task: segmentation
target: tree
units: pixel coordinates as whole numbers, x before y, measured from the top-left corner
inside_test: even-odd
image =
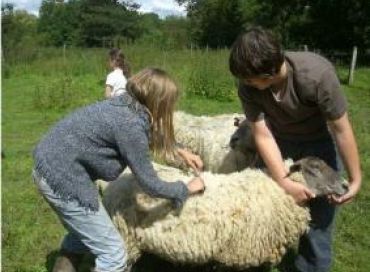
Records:
[[[70,44],[88,46],[102,46],[105,40],[112,40],[118,37],[124,37],[131,40],[134,40],[141,35],[141,30],[138,22],[139,16],[137,12],[138,5],[131,1],[103,0],[71,0],[67,2],[59,3],[54,0],[44,0],[40,8],[39,31],[46,34],[49,39],[49,44],[55,45]]]
[[[24,49],[29,48],[35,47],[35,43],[37,43],[39,38],[36,33],[37,17],[22,10],[14,10],[14,4],[5,3],[1,8],[2,34],[2,50],[4,58],[9,60],[12,56],[16,56],[20,54],[24,54]]]
[[[126,6],[125,2],[113,1],[84,0],[83,2],[82,15],[82,35],[86,45],[91,46],[101,46],[103,39],[113,40],[116,36],[125,37],[130,40],[135,40],[141,33],[138,20],[139,16],[135,8],[132,4],[128,7]]]
[[[44,0],[41,5],[39,12],[38,28],[39,32],[45,34],[45,38],[44,42],[49,45],[54,45],[59,46],[65,44],[73,44],[77,45],[82,43],[80,38],[81,24],[81,17],[80,13],[81,7],[81,2],[76,0],[71,0],[66,3],[60,2],[62,1],[57,2],[54,0]]]
[[[189,0],[191,1],[178,0],[178,4],[185,4],[187,9],[187,15],[190,19],[191,38],[199,44],[204,46],[206,45],[215,48],[219,47],[230,46],[243,27],[244,20],[240,4],[240,0]]]
[[[310,31],[311,41],[313,46],[327,50],[335,48],[338,49],[347,50],[356,45],[362,48],[370,47],[370,2],[366,0],[355,0],[351,1],[339,0],[317,0],[311,2],[308,9],[309,22],[306,29]]]

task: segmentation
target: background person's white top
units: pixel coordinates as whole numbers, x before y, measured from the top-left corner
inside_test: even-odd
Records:
[[[123,73],[122,69],[118,68],[115,69],[115,70],[108,74],[106,82],[106,85],[112,86],[111,97],[116,96],[123,94],[126,90],[126,86],[127,80]]]

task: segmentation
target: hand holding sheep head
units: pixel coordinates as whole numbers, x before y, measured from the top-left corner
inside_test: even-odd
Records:
[[[346,194],[349,190],[347,181],[341,179],[340,175],[330,167],[322,160],[318,158],[314,157],[307,157],[297,161],[290,167],[288,177],[294,180],[299,179],[303,179],[304,182],[310,190],[312,194],[317,196],[332,195],[341,196]],[[301,178],[297,177],[297,173],[300,173]]]
[[[315,198],[315,195],[306,185],[301,183],[295,182],[289,178],[285,178],[283,183],[280,184],[287,194],[291,195],[294,199],[296,203],[300,205],[304,204],[308,201],[313,198]]]

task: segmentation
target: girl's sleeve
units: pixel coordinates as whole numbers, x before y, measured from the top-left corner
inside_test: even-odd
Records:
[[[115,81],[114,77],[115,76],[111,73],[107,75],[106,81],[106,85],[113,86],[114,86]]]
[[[172,182],[167,182],[160,179],[153,168],[150,156],[148,136],[143,126],[138,122],[135,124],[130,124],[128,129],[126,124],[124,131],[121,125],[115,133],[116,141],[121,155],[136,177],[140,186],[144,192],[153,197],[159,197],[173,200],[176,207],[180,207],[188,197],[188,189],[184,182],[180,181]]]

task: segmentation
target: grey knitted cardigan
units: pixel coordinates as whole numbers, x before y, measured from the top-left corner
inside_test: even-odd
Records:
[[[149,117],[143,106],[130,95],[126,93],[120,96],[93,104],[76,111],[57,123],[38,144],[34,151],[35,169],[38,174],[44,178],[53,191],[61,197],[63,201],[77,200],[80,205],[94,211],[98,210],[98,191],[93,181],[97,179],[103,179],[107,181],[115,180],[128,165],[136,176],[140,186],[148,194],[154,197],[160,197],[173,200],[176,206],[181,206],[189,194],[186,185],[180,181],[170,183],[159,179],[151,164],[149,146],[149,134],[150,128]]]

